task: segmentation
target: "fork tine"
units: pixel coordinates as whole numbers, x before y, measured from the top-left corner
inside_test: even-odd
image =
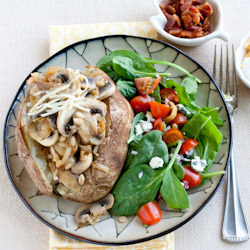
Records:
[[[216,42],[214,49],[214,56],[213,71],[213,77],[216,82],[218,80],[216,79],[217,77],[216,65],[217,59],[217,44]]]
[[[220,74],[219,83],[219,87],[223,94],[223,48],[221,43],[221,47],[220,62]]]
[[[235,109],[239,108],[238,107],[238,102],[237,87],[236,71],[235,68],[235,57],[234,46],[232,43],[232,57],[233,73],[232,77],[233,81],[233,94],[235,103],[234,106],[235,104]]]
[[[226,95],[229,96],[230,96],[230,79],[229,75],[230,77],[229,66],[229,51],[228,42],[226,45]]]

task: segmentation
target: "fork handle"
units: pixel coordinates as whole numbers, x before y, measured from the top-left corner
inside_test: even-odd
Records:
[[[227,193],[225,209],[222,232],[223,234],[223,239],[232,242],[237,242],[244,241],[249,239],[249,231],[248,224],[246,220],[241,202],[238,183],[236,167],[235,166],[235,162],[233,146],[232,144],[232,148],[229,167],[228,171],[227,182]]]

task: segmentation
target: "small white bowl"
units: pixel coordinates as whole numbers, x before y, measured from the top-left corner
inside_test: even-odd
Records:
[[[176,44],[184,46],[197,46],[201,45],[210,40],[214,38],[219,38],[225,41],[229,41],[230,37],[228,33],[227,33],[223,30],[222,25],[223,17],[222,8],[218,0],[208,0],[208,1],[211,5],[213,9],[213,13],[211,17],[210,16],[210,21],[211,33],[203,37],[195,38],[180,38],[172,35],[165,31],[164,28],[167,22],[167,19],[163,13],[159,6],[162,0],[153,0],[155,6],[159,14],[155,16],[150,17],[150,21],[155,28],[158,32],[159,33],[168,40]]]
[[[246,55],[246,51],[244,47],[244,45],[250,37],[250,31],[241,41],[239,46],[235,52],[235,65],[236,71],[241,80],[246,86],[250,88],[250,80],[248,80],[242,71],[241,65],[243,61],[244,56]]]

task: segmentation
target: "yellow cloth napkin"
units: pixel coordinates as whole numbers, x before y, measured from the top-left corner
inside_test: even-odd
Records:
[[[50,26],[49,30],[50,34],[50,55],[52,55],[63,48],[73,43],[83,40],[100,36],[119,34],[123,34],[130,35],[139,36],[157,39],[157,32],[153,27],[150,22],[128,22],[126,23],[108,23],[76,25],[58,26]],[[87,243],[75,240],[58,233],[50,228],[50,250],[64,250],[69,249],[80,250],[123,250],[127,249],[140,250],[174,250],[174,233],[171,233],[162,237],[149,241],[128,246],[115,246],[117,247],[101,246]]]

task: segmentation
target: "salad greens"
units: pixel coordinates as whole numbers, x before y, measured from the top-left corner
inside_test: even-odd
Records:
[[[188,196],[184,188],[180,182],[173,173],[172,168],[175,159],[182,143],[181,141],[180,141],[172,158],[169,162],[165,168],[158,170],[154,170],[149,166],[145,164],[141,165],[140,164],[135,167],[131,167],[127,169],[118,181],[115,186],[113,190],[113,194],[115,198],[114,204],[111,210],[112,213],[117,216],[128,215],[136,214],[142,205],[155,199],[159,188],[164,191],[163,199],[168,203],[170,207],[175,208],[187,208],[189,204]],[[158,132],[159,131],[153,131],[149,133]]]
[[[135,126],[139,123],[139,121],[144,119],[145,118],[145,114],[142,112],[139,113],[134,117],[133,122],[131,126],[131,128],[129,138],[127,142],[129,144],[134,141],[137,142],[139,142],[143,136],[142,134],[136,136]]]
[[[125,169],[128,168],[132,168],[142,164],[148,164],[151,159],[156,156],[162,158],[164,162],[164,164],[167,164],[168,160],[169,160],[168,149],[162,138],[161,132],[157,130],[154,130],[144,135],[140,141],[132,146],[130,148],[127,155],[127,159],[125,165]],[[136,152],[136,154],[132,153]]]
[[[152,88],[154,91],[149,97],[159,103],[162,103],[160,92],[161,88],[169,88],[174,89],[179,99],[179,111],[184,113],[188,120],[179,133],[184,135],[184,142],[187,139],[192,139],[197,141],[190,155],[180,155],[179,153],[183,140],[175,141],[166,145],[165,140],[163,136],[170,125],[163,122],[162,130],[154,130],[144,134],[136,135],[136,125],[142,121],[148,122],[145,113],[141,112],[135,115],[132,125],[128,141],[129,147],[123,173],[117,182],[113,190],[115,201],[111,211],[115,216],[129,215],[136,214],[143,205],[154,200],[159,192],[170,208],[183,209],[189,207],[189,201],[187,193],[182,182],[184,180],[186,165],[190,165],[192,160],[196,157],[206,163],[205,169],[199,174],[201,179],[200,186],[213,176],[224,174],[224,171],[210,172],[208,170],[220,149],[223,136],[217,127],[223,125],[224,121],[218,117],[218,108],[202,107],[196,104],[196,97],[198,90],[198,85],[201,81],[196,77],[191,75],[188,71],[177,65],[169,62],[156,60],[144,57],[137,53],[125,50],[117,50],[101,58],[96,65],[105,72],[115,81],[120,92],[129,100],[138,95],[138,86],[135,86],[134,79],[147,76],[154,77],[163,76],[159,86]],[[186,76],[180,85],[168,77],[169,73],[158,73],[154,67],[154,64],[164,64],[182,71]],[[163,167],[153,168],[150,162],[153,157],[160,157],[163,161]],[[169,156],[169,151],[172,152]]]
[[[158,75],[163,76],[169,76],[169,73],[161,73],[157,72],[153,65],[154,64],[162,64],[170,66],[176,68],[181,71],[188,76],[193,77],[188,71],[181,67],[173,63],[168,62],[164,61],[154,60],[150,58],[143,57],[143,56],[135,52],[124,50],[117,50],[103,57],[98,61],[96,66],[101,69],[105,72],[116,82],[121,76],[123,79],[133,80],[140,77],[147,76],[154,76]],[[198,82],[202,82],[198,78],[194,77]]]
[[[116,216],[120,216],[124,215],[125,216],[135,214],[137,213],[141,206],[155,199],[156,196],[161,184],[162,180],[161,172],[154,170],[149,166],[144,164],[145,165],[139,165],[133,168],[128,169],[119,179],[116,184],[113,190],[113,194],[115,198],[115,202],[111,210],[112,214]],[[140,172],[142,176],[140,177]]]
[[[129,99],[133,98],[136,94],[137,91],[135,87],[134,82],[130,81],[126,81],[126,80],[119,79],[117,83],[116,84],[118,89],[122,94],[125,98]]]
[[[176,162],[175,161],[172,168],[174,173],[179,180],[182,180],[185,174],[184,167],[180,164]]]
[[[159,84],[154,91],[150,96],[156,99],[155,100],[155,101],[161,103],[160,89]]]
[[[223,136],[221,133],[212,121],[212,119],[210,119],[206,116],[198,112],[187,122],[181,131],[189,138],[196,138],[196,139],[199,143],[194,149],[194,155],[200,156],[200,158],[204,159],[207,161],[207,165],[206,170],[209,168],[218,152],[220,148],[221,142]]]
[[[197,91],[197,84],[194,78],[185,78],[181,84],[179,84],[169,79],[164,82],[166,83],[161,83],[164,87],[168,88],[172,88],[176,91],[180,101],[180,104],[183,104],[186,108],[191,114],[191,116],[195,114],[198,111],[208,117],[211,117],[212,120],[215,125],[222,126],[224,123],[224,121],[218,117],[218,108],[203,107],[203,108],[200,107],[195,103]]]

